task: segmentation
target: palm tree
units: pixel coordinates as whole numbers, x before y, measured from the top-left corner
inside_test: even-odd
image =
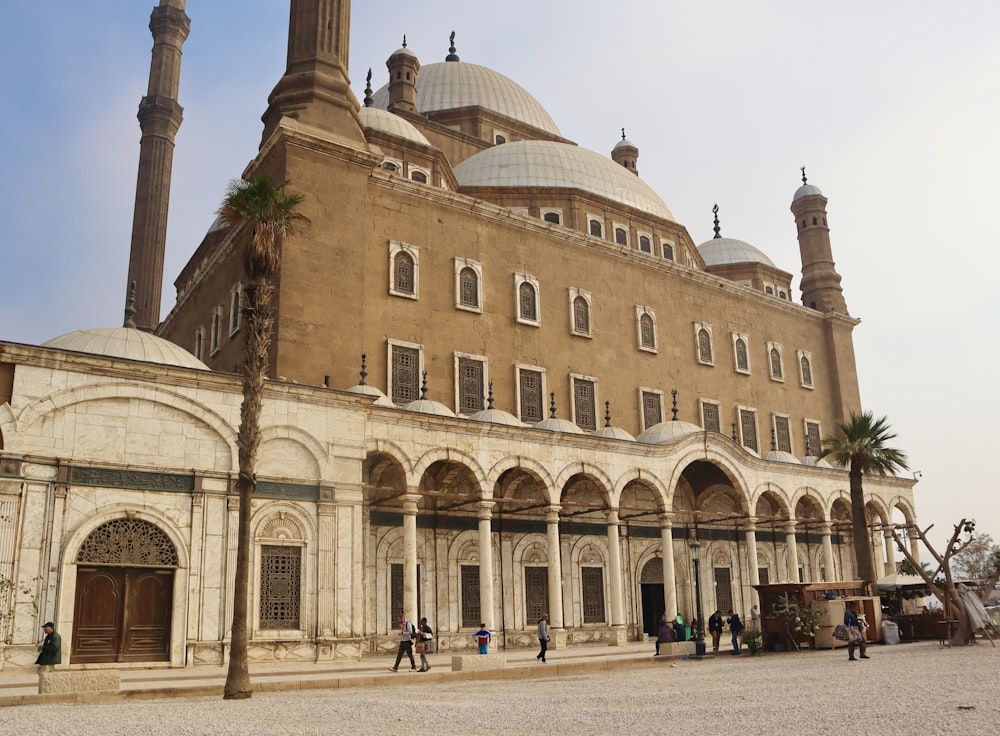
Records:
[[[247,325],[243,364],[243,398],[238,439],[239,473],[237,487],[239,498],[238,537],[230,661],[224,692],[224,699],[243,699],[252,697],[248,666],[248,596],[249,592],[251,500],[256,488],[255,470],[260,439],[260,418],[263,385],[269,369],[270,346],[274,321],[272,303],[275,288],[272,282],[280,267],[278,239],[292,233],[296,222],[306,219],[298,211],[304,195],[286,193],[286,182],[276,186],[269,176],[261,175],[230,181],[218,214],[232,226],[248,225],[251,234],[243,257],[248,282],[245,292],[247,300]]]
[[[863,491],[863,474],[889,475],[900,469],[908,469],[907,460],[903,452],[886,445],[897,436],[891,431],[886,416],[876,419],[871,412],[851,413],[849,421],[836,423],[843,437],[830,437],[823,440],[824,449],[823,456],[829,456],[842,465],[849,468],[851,506],[852,510],[852,535],[859,574],[866,583],[873,584],[877,578],[867,525]]]

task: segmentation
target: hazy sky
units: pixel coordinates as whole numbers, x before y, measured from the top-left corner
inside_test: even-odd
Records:
[[[1000,542],[1000,502],[988,462],[1000,422],[1000,394],[992,375],[1000,362],[996,298],[987,296],[1000,270],[994,215],[1000,207],[1000,3],[990,0],[957,3],[841,0],[835,3],[641,0],[554,2],[512,0],[493,6],[458,0],[415,2],[365,0],[353,3],[350,64],[353,89],[361,99],[369,66],[377,88],[387,81],[385,61],[407,34],[408,46],[425,63],[443,61],[453,29],[461,59],[493,68],[521,84],[546,107],[567,138],[606,155],[625,130],[640,150],[639,171],[699,243],[712,237],[712,204],[719,203],[723,234],[753,243],[793,275],[801,270],[790,205],[803,166],[827,197],[834,255],[850,313],[862,319],[854,339],[864,407],[889,418],[914,470],[924,474],[915,491],[919,521],[940,544],[964,515]],[[147,26],[155,0],[5,2],[0,39],[0,339],[36,343],[78,328],[121,324],[140,135],[135,111],[147,85],[152,38]],[[184,47],[180,99],[185,118],[176,141],[162,314],[174,304],[173,280],[208,228],[228,180],[241,174],[259,144],[267,95],[284,70],[288,2],[277,0],[188,0],[192,32]]]

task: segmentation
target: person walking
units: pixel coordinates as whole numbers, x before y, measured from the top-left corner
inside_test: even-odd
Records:
[[[718,652],[720,644],[721,636],[723,632],[723,618],[720,610],[716,610],[709,618],[708,623],[708,629],[712,638],[713,652]]]
[[[420,619],[417,629],[417,638],[416,651],[420,656],[421,662],[421,666],[418,672],[425,672],[430,670],[431,666],[426,655],[434,652],[434,638],[432,628],[428,625],[426,617]]]
[[[474,633],[473,638],[478,647],[479,654],[488,654],[489,644],[491,640],[491,633],[486,627],[486,623],[481,623],[478,631]]]
[[[61,636],[56,632],[54,623],[50,621],[45,623],[43,627],[45,634],[43,641],[37,648],[39,654],[35,663],[45,669],[51,669],[51,665],[61,664]]]
[[[660,645],[664,643],[671,643],[676,641],[676,634],[673,627],[664,614],[661,618],[658,629],[654,656],[660,655]]]
[[[389,669],[393,672],[397,672],[401,660],[404,655],[407,655],[411,664],[411,672],[417,669],[413,654],[413,640],[416,634],[416,630],[412,623],[407,619],[405,615],[401,615],[399,619],[399,631],[400,641],[394,666]]]
[[[548,620],[548,614],[544,612],[538,622],[537,631],[537,636],[540,646],[540,652],[535,658],[544,664],[546,661],[546,654],[548,643],[550,639]]]
[[[867,627],[864,617],[859,615],[856,609],[856,603],[852,601],[848,602],[844,617],[844,624],[847,628],[849,637],[848,642],[848,647],[849,661],[855,661],[855,650],[860,648],[860,659],[866,659],[870,658],[866,653],[866,642],[864,636],[864,631]]]
[[[726,622],[730,627],[733,650],[732,655],[740,655],[740,641],[739,637],[744,629],[744,625],[737,614],[730,610]]]

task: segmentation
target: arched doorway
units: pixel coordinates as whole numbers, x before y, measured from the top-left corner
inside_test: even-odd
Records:
[[[642,612],[642,631],[648,635],[656,636],[658,632],[659,622],[665,611],[665,605],[663,575],[663,557],[653,557],[643,567],[640,577]]]
[[[71,663],[99,663],[169,661],[174,574],[178,564],[176,549],[165,533],[153,524],[141,520],[124,518],[110,521],[95,529],[82,544],[76,560],[77,574]]]

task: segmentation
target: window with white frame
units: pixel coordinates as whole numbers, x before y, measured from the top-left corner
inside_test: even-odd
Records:
[[[203,354],[204,350],[204,328],[200,326],[195,330],[194,343],[194,347],[193,354],[197,359],[202,360],[204,356]]]
[[[696,342],[696,354],[698,362],[705,365],[714,365],[714,351],[712,329],[711,325],[704,323],[694,322],[694,334]]]
[[[587,215],[588,223],[588,231],[591,236],[599,237],[603,237],[603,223],[601,218],[593,215]]]
[[[211,324],[210,341],[210,354],[215,355],[220,349],[222,311],[222,307],[216,307],[213,311]]]
[[[456,300],[455,306],[459,309],[482,313],[482,267],[479,262],[462,258],[455,258]]]
[[[232,336],[239,330],[242,310],[242,302],[243,288],[241,283],[237,283],[233,288],[231,292],[230,312],[229,321],[229,335]]]
[[[389,357],[389,395],[395,404],[404,406],[420,397],[423,345],[389,340],[388,345]]]
[[[799,368],[800,385],[805,388],[814,389],[812,358],[811,353],[803,350],[797,350],[797,360]]]
[[[812,456],[817,457],[823,452],[822,443],[821,424],[818,420],[808,419],[804,419],[803,425],[806,444],[806,454]]]
[[[423,169],[417,168],[411,165],[409,168],[409,178],[415,182],[424,184],[428,183],[430,175],[428,171]]]
[[[638,346],[640,350],[655,353],[658,351],[658,347],[656,323],[656,315],[654,310],[644,305],[636,305],[635,309],[637,330]]]
[[[759,453],[759,445],[757,429],[757,413],[755,409],[741,406],[738,408],[740,439],[742,446]]]
[[[764,287],[765,294],[772,295],[776,294],[773,285],[765,282]]]
[[[721,433],[721,405],[717,402],[703,399],[699,399],[702,421],[702,427],[707,432],[712,432]]]
[[[781,344],[768,341],[767,346],[768,363],[771,379],[776,381],[783,382],[784,378],[782,348]]]
[[[517,386],[518,394],[519,417],[523,422],[536,423],[544,419],[545,374],[544,369],[533,366],[520,366],[516,368],[518,376]]]
[[[751,372],[750,364],[749,341],[748,337],[744,334],[731,332],[734,360],[734,367],[736,372],[749,375]]]
[[[597,429],[597,379],[593,377],[571,374],[571,380],[573,396],[573,403],[572,407],[573,415],[572,419],[581,429],[593,431]]]
[[[507,142],[508,138],[508,132],[494,129],[493,133],[494,145],[501,145]]]
[[[616,244],[624,246],[629,246],[629,233],[627,227],[616,223],[614,226],[614,239]]]
[[[591,315],[592,307],[592,297],[589,291],[570,287],[568,290],[570,315],[571,333],[578,336],[591,337],[592,333]]]
[[[455,405],[459,414],[473,414],[484,409],[484,405],[487,381],[487,362],[485,357],[459,353],[455,353]]]
[[[662,257],[666,260],[674,261],[674,246],[672,242],[665,240],[661,242]]]
[[[540,326],[540,296],[538,280],[532,275],[516,273],[515,278],[515,292],[517,300],[516,308],[517,322],[535,326]]]
[[[775,445],[777,450],[782,452],[793,453],[789,416],[781,414],[772,414],[772,421],[775,434]]]
[[[419,247],[396,241],[389,241],[389,293],[396,296],[413,299],[417,299],[419,292]]]
[[[402,163],[398,161],[390,159],[385,159],[380,166],[383,170],[388,171],[392,173],[400,173],[402,170]]]
[[[562,224],[562,209],[541,209],[541,216],[544,221],[554,224]]]
[[[652,240],[650,235],[643,233],[639,233],[638,239],[639,243],[639,250],[644,253],[651,254],[652,252]]]
[[[641,413],[641,422],[643,431],[663,421],[663,392],[655,389],[640,387],[639,394]]]

